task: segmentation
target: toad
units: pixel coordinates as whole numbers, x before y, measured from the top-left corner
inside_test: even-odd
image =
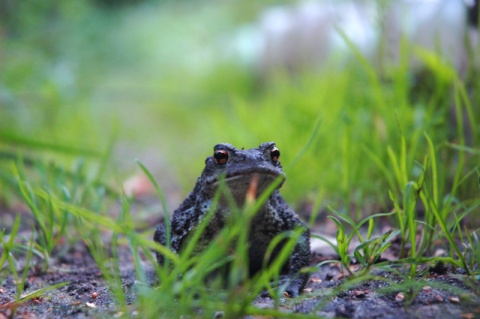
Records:
[[[290,296],[298,296],[308,280],[308,274],[299,272],[302,268],[309,265],[311,254],[309,229],[288,205],[280,194],[279,189],[285,180],[285,174],[280,163],[280,152],[274,142],[268,142],[248,150],[238,149],[231,145],[226,143],[214,145],[213,155],[206,158],[205,167],[193,190],[174,213],[171,219],[170,230],[171,234],[170,249],[177,254],[181,252],[197,227],[210,210],[216,193],[222,180],[229,189],[236,205],[240,208],[245,205],[247,196],[256,198],[272,184],[275,180],[280,179],[278,185],[252,219],[248,230],[248,266],[249,276],[252,276],[263,269],[265,256],[268,247],[273,238],[284,232],[300,229],[301,233],[288,259],[282,267],[279,281],[279,285],[286,285],[285,292]],[[227,223],[228,217],[232,214],[231,201],[223,199],[218,201],[212,216],[199,239],[195,251],[200,252],[206,247]],[[154,235],[154,241],[166,246],[166,237],[165,224],[158,226]],[[273,251],[268,261],[273,261],[280,252],[285,242],[281,242]],[[157,259],[160,264],[164,264],[164,256],[157,251]]]

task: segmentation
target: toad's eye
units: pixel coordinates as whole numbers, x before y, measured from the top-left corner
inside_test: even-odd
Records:
[[[215,163],[220,165],[224,165],[227,163],[228,159],[228,152],[225,150],[215,150],[214,153],[214,159]]]
[[[278,162],[280,157],[280,153],[279,149],[275,146],[274,145],[271,149],[271,160],[274,162]]]

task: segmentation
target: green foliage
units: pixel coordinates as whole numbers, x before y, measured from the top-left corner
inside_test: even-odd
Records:
[[[131,250],[139,284],[136,305],[143,317],[157,317],[160,310],[167,318],[194,314],[212,318],[221,304],[227,318],[251,315],[281,316],[294,318],[306,316],[256,308],[250,302],[264,288],[279,301],[282,290],[273,284],[282,260],[288,257],[291,247],[287,246],[270,270],[249,281],[245,277],[245,227],[264,198],[235,211],[236,220],[202,255],[194,255],[195,242],[208,221],[208,216],[182,256],[175,256],[167,248],[152,242],[153,225],[146,232],[148,239],[136,231],[129,200],[117,182],[138,169],[128,156],[144,151],[161,154],[160,171],[173,173],[183,195],[189,191],[213,145],[225,141],[240,147],[253,147],[264,141],[276,140],[288,178],[282,192],[290,203],[313,203],[310,226],[325,206],[335,215],[329,217],[338,227],[333,247],[351,278],[343,287],[368,278],[372,267],[383,267],[404,275],[400,291],[418,290],[419,265],[442,262],[464,269],[472,286],[478,285],[480,256],[479,231],[479,145],[480,89],[470,60],[470,76],[464,80],[440,55],[402,40],[399,62],[379,69],[361,54],[347,35],[337,30],[355,58],[341,68],[328,66],[292,75],[283,69],[269,75],[261,73],[261,67],[244,64],[230,57],[225,38],[230,38],[239,25],[257,15],[263,5],[228,3],[191,10],[191,4],[147,2],[127,8],[98,8],[93,2],[9,1],[9,11],[15,14],[1,18],[0,52],[2,59],[0,70],[0,201],[8,204],[21,200],[27,205],[36,225],[31,239],[19,237],[20,217],[9,227],[0,229],[0,279],[12,274],[19,286],[17,299],[29,265],[40,259],[46,269],[51,255],[62,254],[56,249],[62,237],[72,244],[81,234],[117,301],[119,309],[126,309],[127,303],[120,276],[118,246],[126,243]],[[227,262],[233,264],[226,290],[215,279],[205,286],[205,275],[224,267]],[[401,240],[400,259],[387,264],[377,262],[397,234]],[[155,186],[168,224],[167,196],[152,173],[138,160],[141,170]],[[153,264],[161,284],[157,287],[147,286],[140,254]],[[388,216],[394,225],[393,231],[377,235],[378,218]],[[162,252],[170,260],[164,268],[157,265],[150,249]],[[432,257],[435,240],[444,243],[448,256]],[[122,212],[113,218],[105,208],[119,198]],[[299,233],[293,232],[280,237],[293,245]],[[19,270],[18,255],[26,258],[25,268]],[[362,270],[353,274],[350,267],[355,260]],[[102,242],[108,229],[111,247]],[[478,48],[472,48],[471,59],[475,58]],[[409,266],[408,275],[400,271]],[[415,58],[421,68],[412,65]]]
[[[17,14],[32,17],[19,35],[3,39],[7,62],[1,65],[5,94],[0,96],[8,107],[0,109],[3,128],[11,128],[11,136],[38,136],[32,147],[41,148],[39,141],[57,140],[95,150],[103,147],[116,122],[120,123],[119,140],[145,147],[158,147],[167,164],[173,169],[186,194],[213,144],[226,141],[238,146],[253,147],[266,140],[275,140],[282,151],[282,161],[288,168],[289,179],[284,192],[290,202],[315,195],[319,187],[323,187],[328,203],[338,207],[353,203],[357,221],[362,217],[362,211],[389,207],[390,201],[383,190],[389,189],[399,198],[404,184],[395,183],[399,173],[390,161],[391,154],[405,147],[406,158],[402,162],[402,175],[418,178],[419,171],[414,162],[424,157],[423,150],[428,146],[423,135],[426,131],[439,150],[442,166],[438,170],[442,176],[437,193],[443,194],[449,181],[447,172],[457,163],[461,163],[460,178],[475,162],[475,156],[465,156],[442,146],[447,142],[464,147],[464,138],[451,135],[471,130],[467,139],[474,145],[478,140],[477,119],[479,114],[454,69],[437,54],[421,48],[413,48],[404,39],[399,65],[387,65],[380,71],[359,52],[345,34],[341,34],[356,58],[340,69],[327,67],[293,77],[282,71],[267,77],[227,56],[221,44],[226,32],[234,32],[237,21],[244,21],[238,13],[262,8],[248,5],[241,11],[238,4],[220,5],[200,10],[193,16],[180,4],[157,4],[150,2],[124,10],[98,10],[87,2],[80,4],[64,4],[55,8],[45,5],[29,13],[27,5],[18,5]],[[316,124],[321,123],[317,136],[301,161],[291,166]],[[32,45],[48,52],[25,60],[18,52],[31,52]],[[459,197],[470,198],[470,179],[457,190]],[[30,31],[51,24],[56,37]],[[421,61],[424,70],[418,76],[410,61],[413,57]],[[20,61],[36,61],[37,68],[24,68],[20,77]],[[59,40],[47,42],[55,49],[47,50],[40,46],[47,36]],[[169,44],[170,50],[152,40],[152,29],[158,38]],[[14,147],[17,142],[0,138],[0,146]],[[11,81],[18,78],[38,80],[32,84]],[[450,119],[452,104],[456,111],[455,124]],[[200,59],[192,52],[200,52],[208,58]],[[423,92],[424,82],[434,82]],[[204,39],[199,44],[191,39]],[[130,162],[129,171],[136,169]],[[53,17],[45,17],[51,10]],[[57,66],[58,72],[50,72]]]
[[[2,253],[0,261],[0,273],[4,274],[4,265],[9,259],[13,258],[13,252],[18,246],[15,241],[16,236],[18,232],[20,225],[20,220],[21,222],[20,216],[17,216],[13,225],[11,231],[9,235],[5,234],[5,230],[3,229],[0,230],[0,241],[2,250],[1,251]]]
[[[375,214],[365,218],[357,224],[350,217],[335,211],[337,217],[329,216],[330,219],[335,222],[338,228],[336,235],[336,244],[332,243],[327,239],[319,235],[314,236],[328,243],[333,248],[340,258],[342,266],[350,275],[354,275],[350,269],[353,257],[363,266],[364,271],[359,273],[361,275],[366,274],[375,263],[383,252],[391,245],[391,240],[401,231],[389,231],[380,236],[372,238],[374,227],[374,219],[384,216],[390,216],[395,213]],[[349,254],[350,247],[352,242],[355,237],[359,240],[359,244],[354,250],[352,255]],[[368,229],[365,239],[361,232],[361,227],[368,222]],[[351,228],[347,230],[347,226]]]

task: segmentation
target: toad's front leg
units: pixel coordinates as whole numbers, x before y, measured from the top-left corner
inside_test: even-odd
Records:
[[[288,285],[285,291],[290,297],[294,297],[298,296],[307,283],[309,277],[309,273],[301,273],[302,268],[309,266],[311,258],[310,243],[310,233],[307,227],[304,231],[300,236],[288,261],[287,273],[280,277],[288,281]]]

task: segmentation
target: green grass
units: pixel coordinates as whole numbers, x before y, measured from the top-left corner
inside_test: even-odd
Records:
[[[463,280],[474,288],[479,279],[480,175],[479,124],[480,82],[463,77],[436,53],[403,42],[399,64],[377,70],[355,47],[345,34],[341,34],[355,58],[340,69],[334,67],[293,76],[281,70],[266,79],[247,66],[220,54],[203,62],[193,56],[209,43],[212,52],[224,52],[218,42],[241,22],[248,21],[260,10],[259,6],[232,4],[208,7],[193,14],[183,6],[150,2],[109,12],[87,3],[58,6],[49,18],[50,3],[34,10],[20,3],[16,9],[21,23],[13,24],[12,35],[0,38],[0,48],[5,63],[0,64],[0,202],[10,207],[19,202],[25,203],[36,225],[31,239],[18,236],[23,221],[18,216],[11,225],[0,224],[0,280],[12,275],[18,284],[18,300],[31,263],[49,269],[51,256],[62,254],[82,236],[117,301],[120,311],[128,309],[117,260],[119,245],[129,245],[139,284],[135,307],[143,317],[197,315],[211,317],[221,309],[230,317],[257,315],[309,318],[300,314],[280,314],[280,290],[269,284],[279,271],[278,265],[253,280],[247,280],[243,271],[246,246],[241,244],[249,218],[240,218],[215,243],[220,249],[210,249],[200,256],[191,256],[195,239],[185,254],[177,257],[151,240],[155,224],[141,233],[136,230],[141,221],[131,209],[131,200],[122,192],[121,181],[133,174],[146,174],[156,190],[165,213],[171,201],[166,190],[178,187],[183,197],[189,192],[216,142],[228,142],[240,147],[252,148],[265,141],[274,140],[282,152],[282,162],[288,178],[281,191],[289,203],[299,208],[303,202],[312,206],[309,224],[313,227],[320,211],[328,209],[338,229],[334,248],[353,281],[367,279],[372,268],[383,267],[405,274],[405,285],[394,288],[412,293],[419,266],[440,261],[466,270]],[[225,289],[215,289],[220,283],[204,284],[204,275],[230,261],[234,264]],[[390,244],[395,234],[401,236],[401,257],[390,266],[374,263]],[[263,288],[276,297],[276,310],[257,309],[251,302]],[[139,254],[151,261],[161,282],[158,287],[147,286]],[[149,250],[157,249],[169,256],[174,270],[157,266]],[[388,217],[393,226],[393,231],[379,235],[377,219]],[[436,242],[442,242],[448,256],[433,257]],[[237,211],[241,216],[253,215],[259,202]],[[145,161],[137,153],[160,160],[157,167],[144,165]],[[101,237],[106,228],[110,230],[111,247],[105,247]],[[410,64],[413,56],[424,66],[421,73]],[[114,216],[109,214],[115,202],[120,202],[121,212]],[[172,44],[174,51],[151,39],[156,37]],[[349,267],[355,259],[362,270],[353,274]],[[160,177],[169,173],[175,177],[175,185]],[[27,260],[25,269],[17,269],[19,258]],[[225,254],[233,245],[235,254]],[[172,27],[179,32],[172,37]],[[47,28],[46,34],[35,31]],[[355,239],[361,243],[352,248]],[[288,248],[280,258],[288,256]]]

